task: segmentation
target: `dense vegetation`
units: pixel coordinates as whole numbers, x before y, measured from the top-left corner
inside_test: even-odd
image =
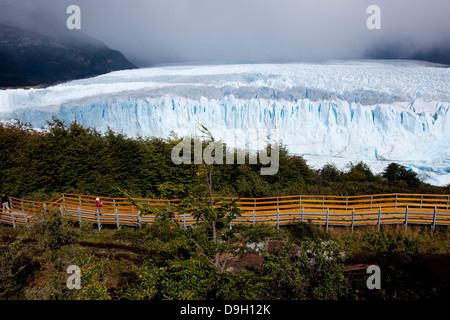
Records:
[[[410,227],[406,233],[402,227],[386,226],[378,233],[375,228],[361,228],[353,233],[347,228],[331,228],[327,234],[322,228],[303,223],[279,228],[260,224],[252,227],[240,225],[233,228],[234,254],[223,271],[216,267],[208,253],[214,247],[208,247],[210,230],[207,223],[185,230],[168,219],[159,219],[150,226],[103,229],[100,233],[90,224],[81,224],[61,218],[59,212],[51,212],[44,221],[27,228],[0,227],[0,300],[24,299],[53,300],[91,299],[95,300],[128,299],[132,300],[191,299],[213,300],[217,299],[346,300],[365,300],[430,299],[443,298],[449,295],[448,276],[449,228],[443,227],[434,232],[427,226]],[[381,268],[381,289],[368,290],[366,267],[375,264]],[[66,285],[68,277],[67,269],[72,264],[81,268],[81,288],[70,290]],[[256,251],[255,243],[265,245]]]
[[[119,188],[136,197],[178,197],[180,190],[187,190],[198,181],[198,165],[174,165],[171,159],[171,150],[181,140],[173,137],[167,139],[155,138],[146,138],[132,139],[112,131],[102,134],[73,122],[68,126],[55,119],[46,131],[36,131],[23,124],[0,124],[0,171],[2,175],[0,182],[0,190],[11,196],[40,200],[45,200],[54,195],[62,192],[109,196],[122,196]],[[351,164],[349,172],[342,172],[332,165],[327,165],[320,170],[312,170],[302,157],[290,155],[284,146],[280,153],[280,167],[277,175],[267,176],[260,175],[261,165],[238,164],[230,165],[215,165],[213,191],[215,195],[249,197],[303,194],[348,195],[400,192],[411,193],[423,193],[450,194],[450,186],[443,188],[431,186],[420,182],[415,174],[396,164],[391,164],[382,175],[374,175],[364,163]]]

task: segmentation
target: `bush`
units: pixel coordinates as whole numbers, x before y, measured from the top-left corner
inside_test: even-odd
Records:
[[[151,236],[149,235],[150,231],[149,231],[154,225],[153,223],[152,226],[146,224],[139,227],[138,228],[132,227],[122,227],[114,232],[113,237],[116,240],[120,240],[124,241],[129,242],[134,245],[138,245],[143,243]]]
[[[265,291],[266,285],[259,277],[252,273],[248,272],[242,272],[238,274],[233,274],[219,273],[215,267],[203,258],[190,258],[192,259],[171,262],[167,266],[161,267],[152,266],[134,267],[135,277],[133,280],[126,284],[120,292],[119,296],[126,299],[135,300],[207,300],[215,299],[236,300],[250,300],[257,299],[261,296],[261,292]]]
[[[127,284],[121,294],[125,299],[142,300],[154,299],[161,300],[181,300],[204,299],[212,298],[215,294],[211,293],[216,290],[215,284],[216,284],[217,271],[213,266],[203,259],[191,259],[187,260],[168,262],[166,267],[156,267],[146,266],[139,268],[135,268],[136,276],[136,280]]]
[[[359,164],[354,165],[351,163],[350,165],[351,167],[348,173],[348,178],[353,181],[365,181],[372,182],[376,180],[376,178],[371,171],[367,164],[366,164],[362,162],[357,163]]]
[[[0,249],[2,253],[0,256],[0,300],[4,300],[23,299],[24,291],[29,282],[33,277],[36,271],[39,270],[40,265],[34,258],[36,255],[36,251],[32,248],[30,248],[23,244],[22,240],[18,240],[13,243],[5,246],[1,245]]]
[[[110,300],[111,297],[108,291],[106,276],[108,274],[105,261],[98,258],[91,254],[88,253],[84,254],[78,254],[70,263],[81,268],[81,279],[82,289],[75,291],[77,301],[78,300]]]
[[[417,264],[418,252],[417,239],[413,238],[409,238],[404,235],[391,233],[380,232],[378,233],[370,233],[362,237],[363,242],[362,249],[371,251],[375,255],[376,263],[380,268],[381,272],[381,289],[369,291],[365,290],[358,290],[362,293],[359,298],[366,299],[399,300],[406,300],[424,298],[429,299],[433,299],[437,298],[441,295],[445,295],[445,286],[442,285],[442,276],[428,270],[419,264]]]
[[[324,240],[329,239],[329,235],[317,226],[310,223],[299,222],[285,227],[288,231],[293,237],[294,239],[299,240]]]
[[[47,248],[51,250],[55,250],[60,248],[65,245],[73,243],[75,239],[75,233],[73,229],[73,223],[67,219],[61,216],[61,214],[58,209],[51,209],[44,216],[44,220],[37,222],[32,225],[30,230],[33,235],[37,238],[42,240],[42,244]]]
[[[383,173],[383,176],[389,183],[404,184],[415,187],[419,185],[420,181],[415,172],[408,170],[404,167],[395,163],[390,163]]]
[[[258,276],[254,273],[245,271],[242,271],[236,274],[222,274],[219,279],[216,297],[217,299],[232,300],[257,300],[266,295],[267,287],[266,278]]]
[[[417,239],[410,239],[404,235],[385,232],[371,232],[366,234],[362,238],[362,249],[374,255],[380,263],[391,263],[393,258],[406,262],[411,262],[418,254]]]
[[[280,231],[276,229],[275,225],[271,225],[260,223],[258,223],[250,226],[242,224],[237,225],[232,227],[240,236],[244,241],[251,242],[259,242],[264,241],[268,238],[280,238]]]
[[[335,165],[331,164],[326,164],[320,171],[320,175],[321,183],[325,184],[325,185],[329,184],[333,182],[338,182],[342,181],[342,176],[343,174],[339,171]]]
[[[304,299],[338,299],[344,297],[348,294],[347,281],[343,274],[345,255],[334,241],[303,241],[297,244],[291,242],[273,253],[265,253],[264,256],[262,275],[269,277],[267,299],[297,300]]]

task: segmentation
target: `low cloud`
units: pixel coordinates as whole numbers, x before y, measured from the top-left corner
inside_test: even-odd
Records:
[[[112,48],[119,50],[132,60],[142,65],[159,63],[236,61],[245,62],[272,62],[309,61],[331,59],[364,58],[375,48],[391,47],[397,44],[406,50],[417,52],[446,46],[449,41],[450,20],[448,16],[450,5],[449,0],[380,0],[376,1],[362,0],[305,0],[230,0],[224,1],[196,0],[95,0],[7,0],[2,0],[0,5],[14,7],[14,14],[7,15],[6,19],[27,28],[44,32],[65,32],[66,8],[73,3],[80,6],[82,14],[82,31],[102,41]],[[367,30],[366,21],[369,16],[366,12],[367,6],[377,4],[381,9],[381,30]],[[59,21],[57,27],[48,25],[46,14]],[[0,14],[0,20],[5,21],[5,14]]]

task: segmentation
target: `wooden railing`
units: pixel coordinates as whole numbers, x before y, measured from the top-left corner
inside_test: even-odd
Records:
[[[422,224],[429,225],[434,229],[439,225],[445,226],[450,225],[450,195],[409,194],[379,194],[352,197],[303,195],[294,196],[259,198],[240,198],[237,202],[242,211],[242,215],[233,221],[233,224],[243,223],[247,224],[264,223],[280,225],[291,224],[295,222],[306,222],[326,226],[347,226],[352,228],[364,225],[374,225],[379,227],[386,224],[405,224],[405,229],[411,224]],[[126,198],[114,198],[102,197],[103,208],[98,211],[95,206],[95,196],[68,194],[62,194],[47,202],[37,202],[11,198],[11,212],[0,212],[0,223],[11,225],[15,227],[29,225],[42,218],[48,211],[56,208],[62,215],[80,222],[87,221],[96,224],[99,230],[104,225],[114,225],[118,227],[124,225],[135,226],[152,223],[156,215],[141,215],[138,209]],[[176,205],[180,200],[134,199],[139,203],[145,203],[152,206],[165,206],[171,203]],[[184,227],[197,223],[191,215],[176,215],[175,220]]]

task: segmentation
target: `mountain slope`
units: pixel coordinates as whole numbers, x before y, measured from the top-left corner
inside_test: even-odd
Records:
[[[120,52],[109,48],[98,40],[84,38],[82,36],[59,39],[41,34],[32,32],[13,26],[0,24],[0,87],[12,87],[46,85],[64,81],[89,77],[119,70],[136,68]]]
[[[433,63],[445,64],[448,67],[450,67],[450,47],[446,46],[436,47],[426,49],[416,50],[409,48],[404,44],[400,45],[396,44],[389,44],[384,46],[371,48],[370,50],[367,50],[366,55],[369,59],[399,59],[416,60],[425,61]]]

